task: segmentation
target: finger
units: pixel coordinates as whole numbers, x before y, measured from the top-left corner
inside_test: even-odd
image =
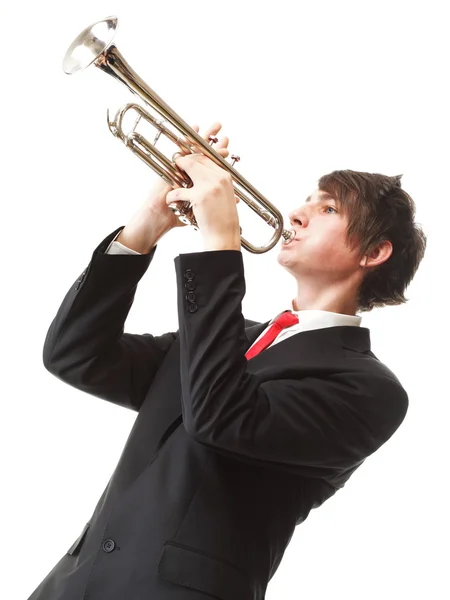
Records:
[[[227,158],[229,155],[229,150],[226,148],[220,148],[218,149],[215,150],[224,158]]]
[[[191,188],[176,188],[168,192],[166,196],[166,204],[168,205],[174,202],[183,201],[187,201],[191,202]]]
[[[216,151],[223,157],[226,158],[229,156],[229,152],[227,149],[229,143],[229,139],[227,136],[223,136],[218,142],[218,143],[213,146]],[[192,146],[193,151],[197,153],[202,151],[203,150],[196,146]],[[208,139],[205,135],[205,141],[209,141],[209,136]]]
[[[208,142],[210,141],[210,136],[215,137],[222,127],[222,124],[218,121],[216,121],[205,130],[201,135],[204,140]],[[225,147],[229,144],[229,139],[226,137],[221,139],[215,147],[215,149]],[[201,147],[200,149],[195,143],[190,145],[192,150],[197,153],[202,151]],[[198,134],[199,132],[199,128],[197,124],[192,127]],[[223,140],[227,140],[225,144]]]
[[[204,177],[206,174],[205,170],[210,171],[211,169],[215,170],[219,168],[209,157],[200,152],[198,153],[189,154],[184,156],[180,155],[174,157],[176,165],[190,177],[194,182],[197,175]]]
[[[222,148],[226,148],[227,147],[229,142],[229,138],[227,136],[223,136],[214,147],[216,149]]]
[[[220,131],[221,125],[219,122],[214,122],[201,136],[205,141],[209,142],[209,137],[214,136]],[[189,145],[193,153],[198,153],[202,152],[202,149],[194,143],[191,143],[188,139],[184,138],[182,139]],[[191,128],[199,135],[199,126],[195,123]],[[182,154],[185,155],[188,153],[186,150],[182,149]]]
[[[223,136],[218,142],[218,143],[214,145],[214,149],[224,158],[228,157],[230,153],[227,148],[229,143],[229,139],[227,136]],[[215,136],[221,130],[222,124],[218,121],[216,121],[207,128],[201,136],[205,141],[209,142],[209,136]],[[195,144],[190,144],[192,152],[197,153],[204,153],[203,149]],[[199,126],[196,124],[191,127],[197,133],[199,133]],[[181,154],[185,155],[189,154],[183,150]]]
[[[229,156],[229,152],[228,147],[229,139],[227,136],[223,136],[215,146],[214,144],[214,148],[223,158],[227,158]]]
[[[217,121],[217,122],[213,123],[209,128],[208,127],[202,135],[203,139],[207,142],[210,143],[210,137],[216,137],[218,133],[222,127],[221,123]]]
[[[206,129],[205,133],[201,136],[205,138],[204,139],[208,140],[210,135],[215,137],[222,127],[222,125],[219,121],[215,121],[210,127]]]

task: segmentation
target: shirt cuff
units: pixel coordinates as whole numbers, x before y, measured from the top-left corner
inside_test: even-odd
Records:
[[[119,254],[140,255],[142,254],[127,247],[119,242],[115,241],[121,232],[120,230],[115,237],[111,242],[104,254],[111,254],[115,255]]]

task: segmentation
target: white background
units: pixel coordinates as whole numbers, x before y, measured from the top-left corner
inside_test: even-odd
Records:
[[[131,66],[188,122],[205,127],[218,118],[230,140],[230,149],[243,157],[238,169],[285,215],[315,189],[318,178],[331,170],[345,168],[395,175],[403,173],[402,186],[417,202],[417,219],[428,236],[427,254],[407,292],[408,304],[363,314],[362,326],[370,328],[373,351],[399,378],[409,394],[410,406],[406,419],[396,434],[353,475],[347,486],[299,526],[267,591],[267,600],[320,600],[327,597],[346,599],[448,598],[448,441],[448,292],[449,162],[449,66],[447,2],[310,2],[180,1],[14,2],[1,0],[1,161],[3,366],[1,435],[2,495],[1,590],[9,600],[26,599],[81,532],[116,465],[137,414],[80,392],[51,376],[41,364],[45,334],[68,289],[87,266],[97,245],[138,209],[156,175],[109,133],[105,113],[135,99],[126,88],[94,67],[69,78],[62,70],[62,59],[70,43],[87,25],[113,14],[121,21],[115,42]],[[180,253],[202,251],[201,234],[188,227],[170,232],[160,243],[150,268],[141,281],[124,331],[157,334],[178,329],[174,259]],[[243,251],[247,289],[242,312],[250,319],[265,321],[289,306],[296,289],[294,280],[277,264],[278,247],[260,256]]]

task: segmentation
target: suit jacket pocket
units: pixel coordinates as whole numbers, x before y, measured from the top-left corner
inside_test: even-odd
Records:
[[[80,535],[67,552],[67,554],[71,555],[75,555],[79,553],[80,550],[90,525],[89,521],[84,527],[83,530]]]
[[[173,542],[166,542],[158,567],[158,573],[164,579],[176,584],[197,590],[223,600],[252,600],[253,594],[251,582],[247,576],[232,565],[226,563],[219,559],[200,553],[196,549],[180,545]]]

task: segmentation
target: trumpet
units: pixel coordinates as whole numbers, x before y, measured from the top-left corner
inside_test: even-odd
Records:
[[[229,164],[211,145],[218,139],[210,137],[210,145],[193,129],[159,96],[145,83],[126,61],[113,42],[118,25],[118,17],[111,16],[90,26],[81,32],[68,48],[63,60],[63,69],[66,74],[73,74],[86,68],[92,64],[124,84],[128,89],[156,111],[156,117],[136,103],[128,103],[117,111],[115,118],[111,120],[107,111],[108,126],[113,135],[118,138],[172,187],[192,187],[192,179],[155,146],[161,134],[167,137],[185,153],[194,153],[193,146],[201,149],[202,153],[231,175],[235,195],[247,205],[275,230],[269,242],[261,247],[253,245],[241,235],[242,246],[249,252],[257,254],[266,252],[273,248],[281,238],[283,244],[287,244],[295,237],[295,231],[283,229],[283,219],[280,212],[234,168],[235,162],[239,160],[238,156],[232,155],[233,165]],[[169,205],[170,210],[184,223],[199,229],[190,202],[178,201]],[[153,143],[149,141],[135,129],[142,118],[158,131]],[[127,111],[134,111],[137,115],[131,132],[125,133],[122,123]],[[171,124],[175,132],[165,126],[166,121]]]

